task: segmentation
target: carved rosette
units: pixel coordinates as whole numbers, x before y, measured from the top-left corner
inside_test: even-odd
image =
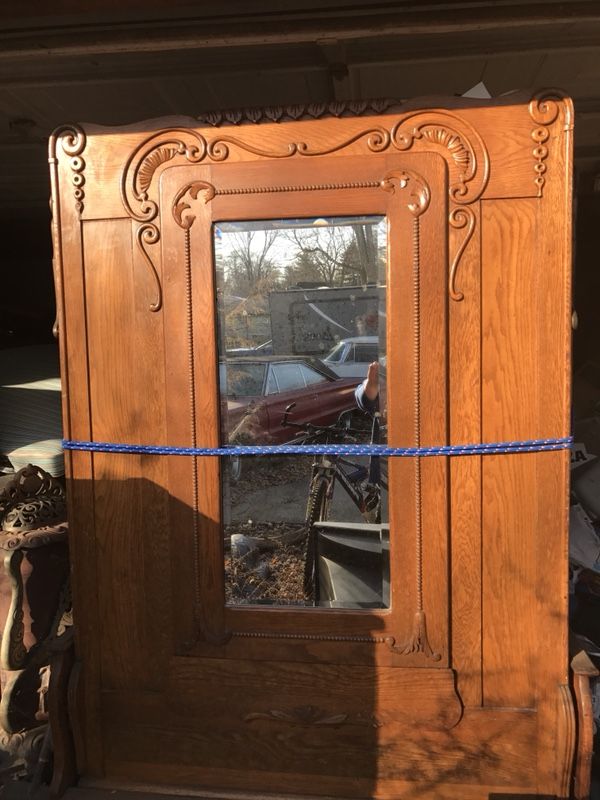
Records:
[[[547,145],[550,134],[549,128],[554,125],[559,117],[561,107],[564,108],[564,126],[566,131],[570,131],[572,127],[572,110],[571,103],[563,92],[559,90],[552,89],[542,91],[533,96],[529,104],[529,113],[536,126],[530,133],[534,144],[532,152],[534,159],[534,183],[537,188],[537,197],[542,197],[546,178],[547,167],[546,162],[549,152]]]
[[[69,164],[71,171],[71,181],[73,188],[73,195],[75,202],[75,207],[79,215],[83,212],[85,193],[84,189],[85,179],[84,172],[86,164],[82,154],[86,145],[86,136],[81,126],[68,124],[57,128],[50,137],[49,142],[48,161],[54,173],[58,164],[57,147],[59,143],[64,154],[69,157]]]

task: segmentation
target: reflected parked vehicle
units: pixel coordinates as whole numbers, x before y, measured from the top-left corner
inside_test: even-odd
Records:
[[[295,403],[293,419],[299,422],[311,421],[315,424],[331,424],[337,419],[340,413],[355,407],[354,391],[356,387],[356,380],[340,378],[321,361],[312,358],[266,356],[260,357],[227,358],[220,363],[220,386],[223,441],[230,443],[252,444],[276,444],[288,442],[297,436],[297,430],[282,425],[284,411],[290,403]]]
[[[379,359],[379,343],[378,336],[373,335],[365,336],[352,337],[344,339],[338,342],[323,360],[326,365],[340,377],[366,378],[369,364]]]
[[[268,340],[254,347],[243,347],[227,349],[226,353],[227,357],[260,356],[272,355],[273,351],[273,344],[272,340]]]

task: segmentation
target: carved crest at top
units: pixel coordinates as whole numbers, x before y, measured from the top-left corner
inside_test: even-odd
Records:
[[[165,166],[181,163],[223,162],[229,158],[233,150],[266,159],[309,158],[341,152],[348,148],[362,147],[372,153],[381,153],[391,149],[403,151],[439,152],[447,161],[449,174],[450,223],[456,228],[463,217],[456,214],[457,207],[465,207],[481,197],[489,179],[489,156],[481,136],[461,115],[441,109],[432,109],[425,111],[416,111],[387,119],[373,121],[365,120],[366,125],[342,136],[313,142],[293,140],[285,141],[279,136],[269,142],[220,129],[213,137],[192,128],[177,128],[160,131],[149,136],[136,147],[127,160],[121,177],[121,196],[125,209],[131,218],[140,223],[135,233],[135,238],[156,285],[156,299],[149,305],[154,312],[162,307],[161,287],[153,247],[160,241],[160,228],[158,198],[158,176]],[[285,119],[317,118],[329,114],[339,117],[373,113],[380,114],[393,106],[394,100],[296,106],[232,112],[214,112],[201,118],[202,122],[217,127],[223,122],[238,125],[263,121],[278,122]],[[458,262],[473,232],[473,225],[467,225],[464,241],[459,245],[451,271],[454,279]],[[462,299],[462,295],[452,289],[452,299]]]
[[[457,115],[440,109],[429,111],[417,112],[401,119],[392,129],[391,134],[393,145],[401,150],[417,149],[422,150],[435,148],[446,158],[450,174],[449,196],[452,201],[461,205],[472,203],[482,195],[489,178],[489,156],[483,140],[474,127]]]
[[[379,98],[379,99],[342,102],[294,104],[286,106],[272,106],[261,108],[252,108],[222,111],[218,110],[200,114],[197,118],[198,122],[216,127],[226,124],[239,125],[245,123],[292,121],[304,119],[317,119],[330,115],[335,117],[350,116],[361,116],[368,113],[381,114],[399,102],[393,99]]]

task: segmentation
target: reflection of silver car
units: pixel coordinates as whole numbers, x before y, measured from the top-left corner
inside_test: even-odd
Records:
[[[343,339],[336,345],[323,360],[326,365],[339,376],[346,377],[362,378],[366,377],[369,364],[379,359],[379,345],[378,336],[366,335]]]

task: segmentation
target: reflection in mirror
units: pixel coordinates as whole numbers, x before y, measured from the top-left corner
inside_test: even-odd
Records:
[[[214,226],[218,329],[221,430],[222,443],[231,445],[299,443],[337,444],[380,443],[385,441],[385,373],[387,222],[382,216],[221,222]],[[222,458],[222,512],[225,540],[226,602],[231,605],[266,604],[329,608],[389,608],[389,531],[387,512],[387,465],[382,458],[290,455],[242,456]]]

